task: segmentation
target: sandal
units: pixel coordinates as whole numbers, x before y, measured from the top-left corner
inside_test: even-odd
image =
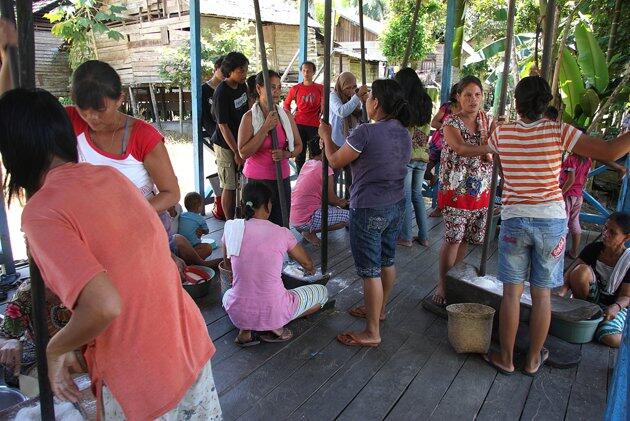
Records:
[[[510,371],[506,370],[495,363],[494,362],[491,358],[491,353],[486,353],[488,354],[483,354],[482,357],[487,364],[496,370],[500,373],[506,375],[510,375],[514,374],[514,370]]]
[[[363,318],[366,319],[367,317],[367,313],[365,307],[366,306],[358,306],[349,310],[348,311],[348,312],[351,316],[359,318]],[[385,317],[380,315],[379,320],[384,322],[385,318]]]
[[[270,331],[260,336],[261,340],[268,343],[274,343],[285,342],[293,338],[293,334],[291,330],[283,326],[282,333],[279,335],[271,331]]]
[[[437,306],[441,307],[445,307],[447,304],[446,299],[447,298],[440,295],[437,292],[433,294],[432,299],[432,303]]]
[[[545,365],[545,363],[549,357],[549,351],[545,348],[543,347],[540,352],[540,361],[539,365],[535,371],[533,372],[526,371],[523,367],[522,373],[530,377],[535,377],[539,373],[541,368]]]
[[[351,332],[344,332],[344,333],[337,335],[337,340],[344,345],[348,346],[367,347],[377,347],[380,345],[380,341],[378,342],[370,342],[364,341],[358,338],[355,333]]]
[[[234,341],[237,346],[244,348],[258,345],[261,343],[260,339],[257,335],[252,332],[251,335],[251,339],[248,341],[240,341],[237,335]]]

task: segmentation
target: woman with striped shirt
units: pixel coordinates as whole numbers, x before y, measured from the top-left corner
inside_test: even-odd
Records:
[[[504,284],[499,327],[501,347],[500,353],[492,353],[485,356],[486,361],[503,374],[514,373],[513,350],[519,321],[520,299],[524,289],[523,283],[529,280],[532,302],[532,310],[530,318],[530,347],[523,368],[524,374],[534,376],[548,357],[548,351],[542,347],[547,335],[551,317],[550,290],[563,284],[563,265],[566,229],[566,214],[562,193],[558,183],[563,151],[572,152],[602,161],[616,160],[630,152],[630,134],[623,135],[609,142],[583,134],[571,125],[551,121],[543,117],[543,113],[552,97],[549,85],[542,77],[531,76],[521,80],[515,90],[516,109],[520,118],[517,122],[500,125],[492,134],[488,144],[480,147],[467,147],[472,154],[475,148],[479,154],[490,151],[498,155],[501,161],[504,178],[502,217],[499,244],[499,263],[498,278]]]

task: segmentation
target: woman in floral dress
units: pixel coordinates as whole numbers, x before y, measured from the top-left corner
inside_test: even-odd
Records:
[[[445,143],[441,156],[439,177],[440,189],[438,196],[439,208],[443,209],[445,229],[445,237],[440,254],[439,276],[437,288],[433,298],[434,304],[445,305],[445,280],[447,272],[465,257],[468,244],[481,244],[484,238],[487,208],[489,203],[492,168],[492,155],[480,157],[472,154],[467,147],[480,145],[487,142],[490,130],[486,114],[480,109],[483,103],[483,90],[480,80],[473,76],[467,76],[458,83],[457,94],[460,111],[449,116],[443,124]]]

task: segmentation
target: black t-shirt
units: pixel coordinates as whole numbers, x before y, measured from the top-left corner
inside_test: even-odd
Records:
[[[615,302],[619,294],[619,287],[614,295],[610,295],[605,292],[609,279],[604,279],[601,273],[597,271],[597,263],[598,257],[605,247],[603,243],[598,241],[591,243],[584,247],[578,258],[590,266],[593,270],[600,288],[600,303],[606,305],[610,305]],[[627,271],[624,276],[622,283],[630,283],[630,271]]]
[[[213,113],[215,118],[216,124],[227,124],[235,139],[237,139],[239,125],[243,116],[248,111],[248,101],[246,85],[241,83],[234,89],[230,87],[226,81],[222,81],[217,87],[213,96]],[[213,137],[213,143],[223,148],[230,149],[218,127],[217,128]]]
[[[215,89],[211,87],[209,83],[204,83],[201,88],[202,94],[201,122],[201,124],[204,130],[204,137],[209,137],[213,136],[217,125],[212,111],[213,97]]]

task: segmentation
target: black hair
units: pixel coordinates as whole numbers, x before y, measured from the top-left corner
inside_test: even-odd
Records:
[[[272,198],[272,190],[265,184],[259,181],[250,181],[244,186],[242,194],[242,202],[245,220],[251,219],[254,215],[256,210],[263,206],[267,207]]]
[[[481,82],[480,79],[472,75],[468,75],[468,76],[463,77],[454,87],[457,94],[461,94],[467,86],[473,84],[479,87],[482,92],[483,92],[483,87]],[[452,95],[452,90],[451,93]]]
[[[377,99],[379,101],[379,105],[385,114],[400,121],[405,127],[409,127],[411,117],[409,107],[402,88],[398,82],[392,79],[377,79],[372,84],[372,97]]]
[[[613,212],[607,219],[616,223],[620,227],[624,234],[630,234],[630,214],[622,212]]]
[[[197,192],[190,192],[186,194],[184,201],[185,208],[190,212],[195,212],[198,205],[204,203],[204,200],[202,196]]]
[[[395,73],[394,80],[398,82],[406,96],[406,99],[409,107],[410,119],[410,126],[422,126],[430,122],[431,118],[433,104],[431,99],[427,93],[421,81],[414,69],[407,67]]]
[[[315,71],[316,73],[316,64],[311,61],[305,61],[301,64],[300,69],[301,70],[304,65],[312,66],[311,67],[314,73]]]
[[[309,154],[311,158],[322,154],[322,150],[320,144],[320,140],[319,136],[317,136],[309,140]]]
[[[457,102],[458,85],[457,83],[452,86],[450,91],[449,93],[449,97],[448,102],[452,105],[456,104]]]
[[[214,69],[215,71],[220,69],[224,60],[224,56],[217,57],[214,63]]]
[[[555,107],[550,105],[551,106],[548,106],[544,113],[544,116],[549,119],[555,121],[558,119],[559,114],[559,110]]]
[[[113,67],[103,61],[95,60],[89,60],[79,66],[74,72],[72,76],[71,91],[71,96],[74,103],[81,109],[86,109],[101,110],[105,108],[104,98],[108,98],[114,100],[118,100],[122,93],[122,86],[120,77]]]
[[[247,90],[249,98],[254,99],[254,100],[258,99],[258,93],[256,89],[256,79],[257,75],[250,75],[246,80]]]
[[[516,108],[518,114],[532,120],[538,120],[547,109],[549,103],[553,98],[549,84],[545,79],[539,76],[529,76],[520,80],[517,85],[514,92]]]
[[[256,75],[255,82],[256,80],[256,85],[259,86],[263,87],[264,85],[264,79],[263,72],[261,71]],[[275,71],[270,69],[268,72],[269,79],[275,77],[279,79],[282,77]]]
[[[4,186],[7,191],[8,204],[14,196],[21,197],[24,190],[32,194],[39,188],[44,174],[50,167],[53,156],[67,162],[78,162],[78,153],[76,136],[65,109],[53,95],[44,90],[13,89],[4,94],[0,99],[0,151],[6,171]]]
[[[224,56],[221,66],[222,73],[225,78],[229,78],[231,73],[235,70],[239,68],[247,66],[249,63],[249,61],[245,55],[239,52],[231,52]]]

